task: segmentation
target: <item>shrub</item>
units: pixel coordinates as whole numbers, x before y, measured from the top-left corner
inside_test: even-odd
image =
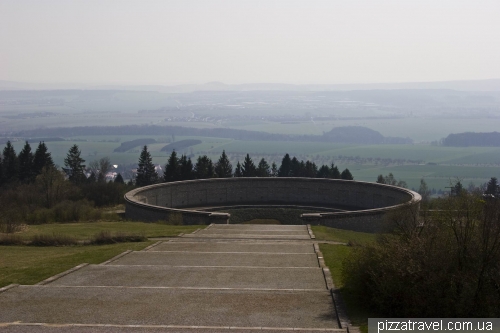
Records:
[[[481,196],[463,193],[459,196],[447,198],[440,213],[433,216],[422,225],[412,218],[399,219],[395,233],[379,237],[377,244],[373,246],[353,248],[353,253],[343,264],[343,278],[346,291],[354,296],[363,304],[382,317],[500,317],[500,288],[500,200],[484,201]]]
[[[0,245],[23,245],[24,243],[23,239],[20,236],[12,234],[0,234]]]
[[[37,246],[61,246],[78,245],[78,240],[71,236],[62,234],[54,234],[50,235],[46,234],[41,234],[37,235],[34,235],[28,245]]]
[[[92,237],[89,243],[91,244],[98,245],[110,244],[126,242],[140,242],[148,240],[144,235],[137,235],[120,233],[114,234],[108,231],[102,231]]]
[[[37,224],[54,222],[58,223],[65,222],[95,221],[100,219],[103,213],[98,209],[94,208],[92,203],[85,200],[72,201],[66,200],[57,204],[51,209],[43,208],[36,210],[28,215],[26,219],[29,224]]]

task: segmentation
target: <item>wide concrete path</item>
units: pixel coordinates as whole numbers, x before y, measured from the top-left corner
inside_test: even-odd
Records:
[[[243,333],[264,330],[270,332],[286,332],[292,330],[301,332],[340,331],[336,313],[320,256],[313,243],[299,240],[311,240],[307,226],[213,225],[178,239],[159,242],[144,251],[129,251],[101,265],[84,265],[36,286],[12,286],[0,293],[0,332],[11,332],[215,332],[226,331]]]

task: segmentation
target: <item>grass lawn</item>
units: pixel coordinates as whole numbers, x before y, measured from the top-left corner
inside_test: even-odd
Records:
[[[367,326],[369,317],[375,317],[373,313],[368,312],[349,294],[343,288],[342,276],[343,262],[353,250],[352,246],[328,244],[319,244],[322,253],[326,264],[330,270],[334,284],[340,291],[347,308],[347,313],[353,325],[359,326],[362,332],[367,333],[369,328]],[[337,229],[321,226],[311,226],[317,240],[329,240],[343,242],[350,242],[356,244],[369,244],[375,242],[377,235],[373,234]]]
[[[29,238],[36,234],[48,234],[69,235],[80,240],[84,240],[89,238],[102,231],[108,231],[112,233],[121,233],[141,235],[148,237],[169,237],[176,236],[181,233],[189,233],[206,226],[190,225],[184,225],[176,226],[157,223],[127,222],[89,222],[87,223],[77,223],[30,225],[23,231],[17,234],[24,238]]]
[[[132,243],[123,243],[108,245],[78,246],[52,247],[18,246],[0,246],[0,288],[13,283],[20,284],[35,284],[49,277],[69,269],[82,263],[97,264],[105,261],[127,250],[140,250],[155,242],[151,241],[146,242]]]
[[[364,244],[374,242],[376,239],[376,234],[366,233],[347,230],[339,229],[332,228],[323,226],[310,226],[317,240],[325,240],[343,242],[351,242],[357,244]]]
[[[34,284],[54,275],[67,270],[82,263],[97,264],[105,261],[127,250],[141,250],[154,242],[146,241],[135,243],[122,243],[107,245],[85,245],[56,247],[18,246],[0,246],[0,288],[13,283],[20,284]],[[27,239],[37,234],[47,234],[68,235],[80,240],[85,240],[102,231],[108,231],[112,233],[121,233],[143,235],[151,237],[176,236],[180,233],[189,233],[204,226],[176,226],[153,223],[129,222],[93,222],[91,223],[79,223],[57,224],[31,225],[25,230],[16,234]]]

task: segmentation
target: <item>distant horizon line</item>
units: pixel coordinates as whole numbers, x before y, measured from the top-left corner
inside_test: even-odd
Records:
[[[80,85],[103,86],[157,86],[172,87],[179,86],[202,85],[207,85],[216,84],[230,86],[253,85],[279,85],[302,86],[325,86],[348,85],[367,85],[390,84],[416,84],[439,83],[477,82],[480,81],[493,81],[500,80],[500,77],[496,78],[474,79],[455,79],[415,81],[388,81],[358,82],[326,83],[292,83],[276,81],[270,82],[265,82],[259,81],[240,83],[228,83],[216,80],[212,80],[201,83],[197,82],[177,83],[132,83],[128,82],[124,83],[114,82],[69,82],[59,81],[55,82],[43,81],[33,81],[11,80],[0,79],[0,83],[28,84],[41,85]]]

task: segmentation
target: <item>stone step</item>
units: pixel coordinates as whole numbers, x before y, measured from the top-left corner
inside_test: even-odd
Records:
[[[159,266],[124,266],[102,265],[89,265],[68,275],[62,277],[49,284],[53,286],[118,286],[141,287],[200,288],[257,289],[301,289],[326,290],[326,284],[321,268],[251,268],[227,267],[181,267]]]
[[[198,234],[242,234],[263,235],[308,235],[307,230],[260,230],[233,228],[211,228],[207,229],[199,230]]]
[[[217,233],[207,234],[200,232],[193,234],[186,234],[181,237],[188,238],[209,238],[232,239],[230,238],[239,239],[271,239],[275,240],[280,239],[284,240],[305,239],[310,239],[310,236],[308,234],[298,235],[284,235],[280,234],[268,235],[245,233],[236,234],[238,233],[231,234]]]
[[[287,253],[314,253],[314,248],[312,244],[303,244],[271,243],[251,242],[253,243],[233,242],[163,242],[151,248],[151,251],[181,251],[204,252],[264,252]]]
[[[0,327],[10,323],[44,323],[58,325],[83,324],[98,325],[102,324],[117,325],[170,325],[193,326],[239,327],[309,328],[338,328],[335,312],[329,291],[262,291],[222,290],[198,290],[116,287],[63,287],[47,285],[49,286],[20,286],[9,289],[1,294],[0,311]]]
[[[252,267],[319,267],[318,259],[316,254],[295,254],[257,253],[226,253],[184,252],[167,252],[140,251],[136,252],[131,252],[111,262],[107,265],[156,265],[179,266],[198,266],[207,267],[211,266]]]

